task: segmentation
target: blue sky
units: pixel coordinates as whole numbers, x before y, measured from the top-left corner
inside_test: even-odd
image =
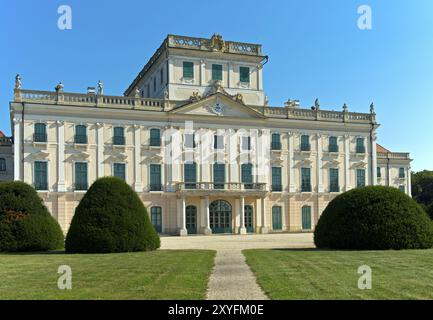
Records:
[[[12,1],[0,0],[0,130],[10,135],[9,104],[13,97],[13,86],[16,73],[22,74],[23,89],[52,90],[59,80],[63,80],[66,91],[84,92],[88,86],[95,86],[100,78],[104,83],[104,93],[120,96],[168,33],[207,37],[218,31],[227,40],[262,43],[264,53],[271,57],[264,69],[264,86],[271,105],[280,106],[288,98],[301,100],[301,106],[310,107],[316,98],[320,98],[321,108],[339,110],[345,102],[351,111],[368,112],[370,103],[374,100],[379,123],[379,142],[393,151],[409,151],[414,159],[413,170],[433,169],[433,0],[400,1],[396,0],[353,0],[241,1],[232,0],[206,1],[73,1],[69,0],[55,1]],[[72,7],[72,30],[58,30],[57,25],[57,8],[64,3]],[[372,30],[360,30],[357,26],[358,17],[357,8],[365,3],[372,8]]]

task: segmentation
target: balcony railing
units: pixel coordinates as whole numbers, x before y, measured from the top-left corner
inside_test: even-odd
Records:
[[[152,191],[162,191],[162,184],[150,184],[149,186],[149,190]]]
[[[185,182],[177,184],[177,191],[192,190],[218,190],[239,191],[245,190],[254,191],[266,191],[266,183],[224,183],[202,182]]]
[[[48,190],[48,183],[45,181],[35,181],[34,183],[34,187],[36,190],[43,191]]]
[[[272,185],[271,190],[274,192],[281,192],[282,190],[282,185]]]

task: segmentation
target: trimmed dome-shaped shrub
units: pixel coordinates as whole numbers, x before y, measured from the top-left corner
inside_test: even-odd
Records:
[[[56,220],[52,217],[40,198],[34,188],[27,184],[19,181],[12,182],[0,182],[0,251],[7,252],[36,251],[42,251],[58,249],[62,248],[64,244],[64,237],[60,227]]]
[[[433,224],[423,209],[411,198],[396,188],[379,186],[369,186],[351,190],[338,196],[330,202],[320,217],[314,233],[314,240],[317,248],[344,249],[369,249],[373,250],[390,249],[400,249],[431,248],[433,244]]]
[[[80,202],[75,211],[66,239],[65,248],[67,253],[99,253],[145,251],[158,249],[160,245],[159,237],[151,223],[146,209],[136,193],[123,180],[113,177],[105,177],[97,180],[89,189]]]

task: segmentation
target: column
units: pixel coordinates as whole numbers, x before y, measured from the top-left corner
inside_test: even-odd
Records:
[[[376,139],[376,133],[374,132],[372,132],[371,137],[371,160],[372,158],[371,164],[372,168],[371,169],[371,184],[373,185],[377,185],[377,158]]]
[[[261,199],[261,218],[262,222],[261,233],[264,234],[268,233],[269,231],[267,224],[266,213],[265,197],[264,197],[262,198]]]
[[[137,192],[141,192],[142,190],[141,166],[140,164],[141,162],[141,127],[138,125],[134,125],[134,178],[134,190]],[[164,179],[163,182],[164,184]]]
[[[180,199],[180,209],[181,207],[180,221],[179,236],[185,236],[187,235],[186,224],[186,204],[185,197],[184,197]]]
[[[210,227],[210,221],[209,200],[209,196],[205,196],[207,197],[202,198],[202,209],[203,207],[202,213],[204,217],[204,227],[202,233],[206,235],[208,235],[212,234],[212,231]]]
[[[411,168],[410,165],[407,169],[407,194],[411,197],[412,197],[411,188]]]
[[[228,78],[227,87],[230,88],[231,88],[232,84],[231,78],[233,71],[233,65],[230,61],[228,64],[228,73],[227,80]]]
[[[292,132],[288,132],[288,169],[289,175],[288,179],[289,183],[289,193],[293,193],[295,192],[294,169],[294,137]]]
[[[205,79],[204,81],[205,73],[205,65],[204,60],[200,60],[200,64],[199,69],[200,70],[199,74],[199,78],[200,86],[204,86],[205,84],[204,85]]]
[[[64,125],[64,121],[57,121],[57,129],[58,131],[57,136],[58,140],[57,157],[57,171],[58,169],[57,178],[58,178],[57,183],[57,192],[64,192],[66,191],[65,182],[65,170],[64,166],[65,150],[65,140],[64,136],[65,130]]]
[[[104,128],[102,123],[98,123],[96,124],[97,132],[97,177],[100,178],[105,176],[104,169],[104,149],[103,132]]]
[[[322,137],[320,133],[316,135],[317,160],[317,164],[316,162],[317,168],[316,170],[317,174],[317,192],[322,194],[323,190],[323,184],[322,179],[323,181],[322,170]]]
[[[350,163],[350,148],[350,137],[349,135],[345,135],[344,137],[345,155],[345,164],[344,168],[345,172],[345,191],[348,191],[350,188],[349,184],[350,182],[350,171],[349,167]]]
[[[22,175],[21,152],[21,128],[22,120],[17,118],[13,118],[14,128],[14,140],[13,138],[14,144],[14,180],[17,181],[21,180],[23,178]]]
[[[245,202],[244,197],[240,197],[240,226],[239,233],[242,234],[246,234],[245,221]]]

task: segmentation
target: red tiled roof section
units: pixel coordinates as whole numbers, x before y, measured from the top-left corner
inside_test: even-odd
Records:
[[[391,151],[385,148],[379,144],[376,144],[376,151],[380,153],[391,153]]]
[[[4,133],[0,130],[0,137],[5,137]]]

